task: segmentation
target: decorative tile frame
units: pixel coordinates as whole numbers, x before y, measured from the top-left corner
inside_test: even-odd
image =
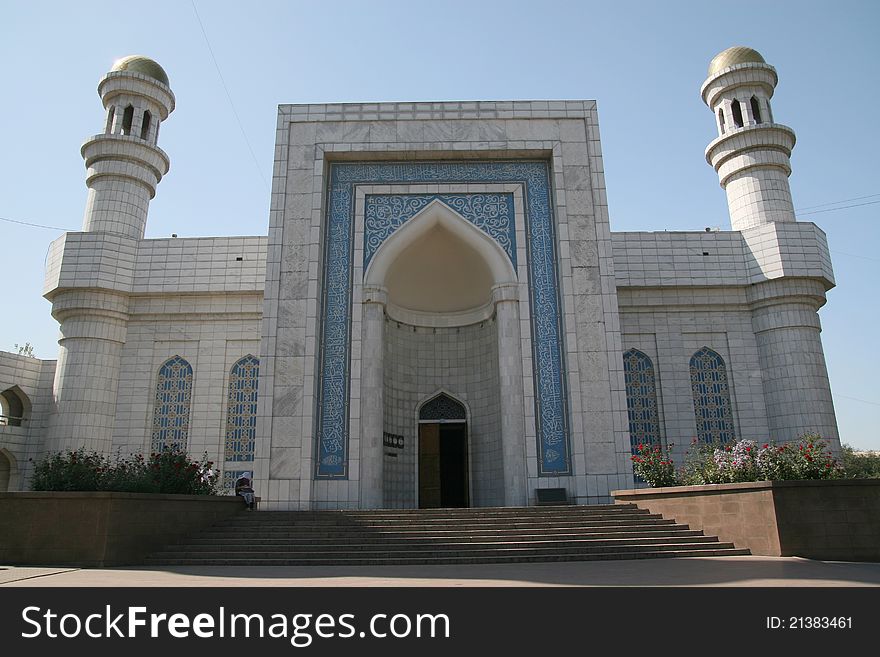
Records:
[[[371,163],[331,163],[326,218],[317,410],[317,446],[316,479],[344,479],[348,477],[348,416],[352,301],[355,210],[355,187],[364,184],[423,183],[450,184],[487,183],[517,183],[522,185],[525,202],[526,239],[532,324],[538,465],[538,473],[543,476],[571,475],[571,454],[568,431],[567,389],[563,364],[562,310],[558,277],[554,213],[551,200],[548,163],[537,161],[497,162],[475,162]]]
[[[441,201],[497,242],[507,254],[514,268],[517,267],[514,199],[513,194],[480,193],[476,194],[369,194],[364,197],[364,240],[363,269],[365,273],[372,257],[384,241],[401,226],[435,200]]]

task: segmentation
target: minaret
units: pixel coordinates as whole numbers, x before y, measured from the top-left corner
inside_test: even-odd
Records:
[[[104,132],[86,141],[81,150],[88,171],[86,181],[89,191],[82,231],[115,233],[138,239],[143,239],[149,203],[155,195],[157,184],[169,169],[169,158],[157,145],[160,124],[174,109],[175,100],[166,73],[157,62],[142,56],[129,56],[118,60],[97,87],[107,114]]]
[[[791,173],[790,156],[796,138],[791,128],[774,122],[770,104],[777,80],[776,70],[754,49],[738,46],[723,51],[710,61],[708,76],[701,89],[702,98],[714,113],[719,136],[706,148],[706,158],[715,169],[727,195],[732,228],[742,234],[744,244],[754,260],[756,273],[747,289],[759,359],[769,432],[768,438],[780,442],[794,440],[806,433],[819,433],[835,451],[839,449],[838,431],[820,333],[821,327],[817,311],[826,302],[825,292],[835,285],[828,264],[806,266],[804,252],[816,253],[820,262],[831,263],[824,235],[812,225],[796,223],[788,180]]]
[[[726,190],[732,229],[743,230],[772,222],[794,222],[795,218],[788,178],[791,173],[790,156],[795,143],[795,133],[788,127],[774,122],[770,102],[778,80],[775,68],[767,64],[759,53],[751,48],[736,46],[719,53],[710,61],[707,78],[701,88],[702,98],[714,113],[719,136],[708,145],[705,156],[718,174],[721,186]]]
[[[169,169],[169,158],[157,145],[159,126],[175,107],[166,72],[155,62],[139,55],[118,60],[97,86],[106,112],[104,132],[87,140],[81,150],[87,169],[86,183],[89,189],[82,231],[61,237],[50,246],[45,296],[52,304],[52,314],[60,325],[59,353],[54,382],[55,410],[50,422],[47,450],[81,449],[110,453],[116,416],[116,403],[122,348],[126,339],[131,278],[136,262],[138,240],[143,239],[150,200],[154,197],[157,184]]]

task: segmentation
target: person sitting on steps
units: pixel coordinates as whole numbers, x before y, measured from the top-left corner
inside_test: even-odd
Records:
[[[248,472],[244,472],[235,482],[235,495],[243,497],[248,510],[255,510],[255,495],[254,490],[252,487],[252,473]]]

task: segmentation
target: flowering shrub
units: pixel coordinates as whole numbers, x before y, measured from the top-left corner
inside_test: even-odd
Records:
[[[834,458],[832,453],[826,449],[827,445],[818,434],[804,434],[797,443],[787,443],[780,446],[764,445],[758,458],[765,479],[774,480],[803,479],[829,479],[844,476],[844,469]]]
[[[185,452],[173,450],[150,454],[149,460],[139,453],[125,458],[118,455],[114,460],[103,454],[79,450],[62,453],[52,453],[36,463],[31,484],[32,490],[45,491],[101,491],[200,494],[216,494],[219,480],[219,472],[213,469],[213,463],[207,460],[207,454],[199,461],[191,461]]]
[[[653,487],[673,486],[678,484],[673,459],[660,445],[638,444],[637,454],[632,456],[634,473],[643,480]],[[673,447],[670,443],[669,448]]]
[[[733,444],[723,445],[694,443],[687,455],[685,464],[681,472],[681,483],[693,485],[744,482],[768,480],[827,479],[842,476],[843,469],[826,448],[826,443],[817,434],[805,434],[796,442],[777,445],[766,443],[759,447],[755,441],[741,440]]]

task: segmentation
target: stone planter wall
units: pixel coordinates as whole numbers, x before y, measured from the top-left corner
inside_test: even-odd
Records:
[[[0,564],[98,567],[139,564],[151,552],[180,540],[188,534],[244,511],[242,499],[231,496],[217,496],[91,492],[19,492],[0,494]]]
[[[822,560],[880,561],[880,479],[858,480],[796,481],[758,482],[613,491],[615,503],[633,503],[642,508],[675,520],[750,550],[755,555],[780,556],[798,556]]]

